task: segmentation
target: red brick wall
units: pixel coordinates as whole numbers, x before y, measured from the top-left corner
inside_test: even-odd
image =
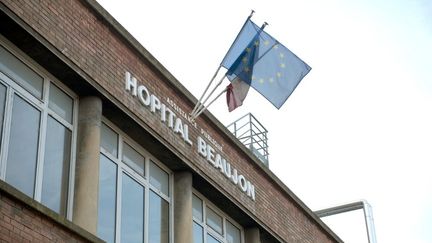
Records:
[[[143,84],[164,103],[169,107],[164,97],[170,97],[184,112],[190,112],[192,108],[190,103],[183,95],[179,94],[179,90],[144,61],[142,56],[129,45],[104,22],[100,21],[100,17],[96,17],[84,1],[74,0],[58,0],[26,1],[2,0],[6,5],[36,31],[112,95],[111,99],[116,99],[123,104],[147,124],[168,143],[191,162],[200,173],[209,176],[211,180],[241,205],[254,215],[271,230],[287,242],[333,242],[319,225],[308,217],[302,209],[275,183],[271,181],[267,175],[234,143],[215,126],[198,117],[198,129],[193,128],[189,123],[190,136],[195,145],[191,147],[185,143],[164,124],[160,120],[160,116],[152,113],[137,100],[124,90],[124,73],[128,71],[138,79],[138,83]],[[223,156],[249,180],[255,185],[256,201],[253,201],[196,152],[196,142],[201,128],[209,132],[214,139],[224,146],[222,151],[216,151]]]
[[[78,235],[62,227],[56,222],[43,215],[27,205],[3,192],[0,189],[0,242],[16,243],[17,242],[91,242]]]

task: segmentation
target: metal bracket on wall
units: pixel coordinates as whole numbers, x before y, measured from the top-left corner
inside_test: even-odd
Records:
[[[319,218],[347,212],[356,210],[363,209],[366,226],[367,230],[368,240],[369,243],[376,243],[376,236],[374,223],[371,205],[367,202],[367,201],[364,200],[360,201],[347,204],[337,206],[329,208],[316,211],[315,212],[315,213]]]

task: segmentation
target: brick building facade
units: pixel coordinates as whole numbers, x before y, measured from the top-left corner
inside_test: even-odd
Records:
[[[342,242],[339,238],[270,171],[221,124],[207,111],[194,122],[187,117],[196,100],[175,78],[94,0],[60,0],[24,1],[2,0],[0,6],[0,41],[2,54],[0,62],[0,76],[2,88],[2,137],[0,171],[0,240],[7,242],[52,242],[79,242],[105,240],[114,242],[242,242],[246,243],[269,242]],[[25,133],[33,124],[36,130],[32,136]],[[33,118],[38,124],[29,123]]]

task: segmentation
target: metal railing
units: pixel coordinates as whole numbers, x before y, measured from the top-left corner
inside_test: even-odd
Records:
[[[227,126],[227,127],[237,138],[241,142],[249,149],[251,150],[256,157],[268,167],[269,163],[268,158],[269,155],[268,150],[268,140],[267,135],[268,131],[250,112]]]

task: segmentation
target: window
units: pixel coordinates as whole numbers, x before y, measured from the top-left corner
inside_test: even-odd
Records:
[[[207,201],[202,196],[198,196],[198,193],[194,193],[192,201],[193,207],[193,243],[243,243],[243,231],[241,227],[231,219],[226,216],[218,209]]]
[[[74,136],[76,129],[76,107],[77,100],[75,95],[35,64],[27,60],[24,54],[13,48],[6,48],[0,38],[0,179],[6,182],[61,215],[66,216],[70,219],[71,213],[72,177],[74,162]]]
[[[128,138],[106,120],[101,127],[101,150],[99,183],[98,236],[108,242],[125,242],[168,243],[172,242],[171,225],[172,212],[171,191],[172,176],[168,169],[159,163],[147,152]]]
[[[122,201],[121,210],[122,214],[121,221],[121,242],[144,242],[144,204],[145,190],[143,186],[126,174],[124,172],[122,175],[123,180],[122,185]]]
[[[222,235],[223,235],[223,221],[222,217],[212,210],[211,208],[207,207],[206,210],[207,214],[206,216],[206,220],[207,226],[211,227],[214,230],[218,233]]]
[[[100,157],[99,187],[98,208],[98,234],[101,238],[106,240],[108,242],[113,242],[115,238],[115,232],[114,230],[116,222],[116,204],[117,186],[116,182],[117,172],[117,165],[110,160],[106,156],[102,155]]]

